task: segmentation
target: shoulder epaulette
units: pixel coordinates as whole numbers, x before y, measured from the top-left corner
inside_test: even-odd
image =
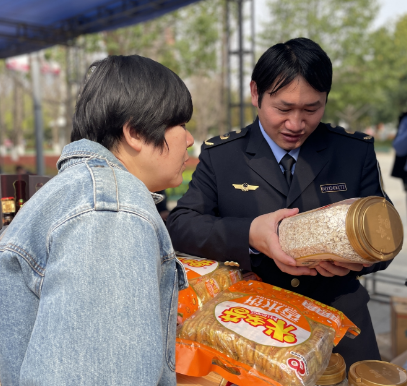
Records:
[[[366,142],[374,142],[374,138],[372,136],[362,132],[354,131],[340,127],[341,126],[332,127],[331,124],[326,124],[326,128],[327,127],[329,131],[352,138],[360,140]]]
[[[205,149],[214,147],[234,140],[240,138],[244,137],[247,133],[248,131],[248,127],[234,131],[232,131],[223,135],[217,136],[204,141],[203,148]]]

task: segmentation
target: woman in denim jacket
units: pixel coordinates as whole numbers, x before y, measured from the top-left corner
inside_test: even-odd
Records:
[[[155,207],[160,197],[153,192],[180,185],[188,157],[187,150],[194,140],[184,126],[192,116],[192,103],[189,91],[177,75],[157,62],[135,55],[131,56],[113,56],[92,65],[79,95],[73,120],[72,143],[66,146],[58,162],[59,174],[45,185],[19,212],[0,240],[0,380],[3,386],[51,385],[121,385],[175,385],[175,337],[178,290],[188,286],[183,266],[176,259],[167,230]]]

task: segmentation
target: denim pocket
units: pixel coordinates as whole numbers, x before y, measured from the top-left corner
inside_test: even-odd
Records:
[[[175,274],[174,278],[172,295],[170,309],[168,321],[167,342],[166,353],[166,358],[169,368],[173,371],[175,371],[175,349],[176,327],[177,316],[178,300],[178,274],[177,267],[175,267]]]

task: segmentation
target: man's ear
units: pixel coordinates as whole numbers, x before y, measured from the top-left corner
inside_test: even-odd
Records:
[[[123,134],[124,140],[127,144],[129,146],[134,150],[138,152],[140,152],[142,147],[143,142],[141,138],[138,133],[133,129],[129,123],[126,123],[123,127]]]
[[[253,106],[258,108],[258,91],[256,82],[254,82],[253,79],[250,83],[251,97],[251,101]]]

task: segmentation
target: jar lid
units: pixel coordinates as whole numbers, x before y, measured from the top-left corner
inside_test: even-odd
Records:
[[[403,386],[407,385],[407,371],[401,367],[391,363],[373,360],[367,360],[365,361],[357,362],[351,365],[348,375],[349,383],[351,386],[355,385],[366,386]]]
[[[346,232],[351,245],[360,256],[371,262],[384,261],[394,258],[400,251],[402,247],[404,234],[402,222],[398,213],[392,204],[382,197],[370,196],[356,201],[349,207],[346,219]]]
[[[1,198],[1,201],[12,200],[14,200],[14,197],[5,197]]]
[[[345,379],[346,375],[346,365],[344,360],[342,356],[337,353],[333,353],[330,358],[327,368],[317,381],[316,384],[319,385],[334,385],[341,382]]]

